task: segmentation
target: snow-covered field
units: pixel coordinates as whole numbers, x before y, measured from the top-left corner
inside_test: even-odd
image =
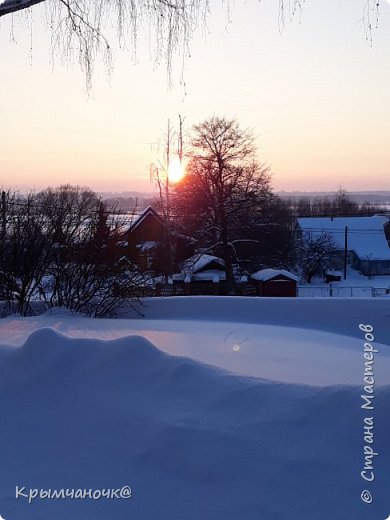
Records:
[[[225,520],[386,519],[390,512],[390,311],[388,299],[282,299],[223,297],[147,299],[142,308],[127,319],[101,320],[84,318],[62,311],[31,318],[11,317],[0,321],[0,515],[7,520],[104,520]],[[118,489],[128,485],[133,489],[131,499],[38,499],[15,498],[16,486],[32,489]],[[362,409],[365,361],[364,342],[375,348],[373,369],[376,384],[373,410]],[[371,457],[376,480],[368,482],[360,476],[365,464],[364,446],[372,447],[379,455]],[[372,416],[374,437],[363,439],[364,419]],[[375,338],[370,342],[359,328],[360,323],[373,325]],[[373,495],[372,504],[363,503],[360,495],[365,489]]]

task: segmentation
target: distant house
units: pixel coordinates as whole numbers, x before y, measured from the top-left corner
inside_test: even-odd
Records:
[[[152,207],[148,206],[134,219],[126,233],[129,250],[131,259],[139,266],[142,271],[150,270],[155,259],[156,251],[159,244],[163,241],[166,234],[166,230],[164,221]]]
[[[133,242],[138,244],[149,241],[157,241],[161,240],[162,235],[165,231],[165,225],[163,220],[151,206],[149,206],[143,210],[141,214],[136,217],[131,224],[128,230],[128,238]]]
[[[182,262],[181,267],[181,272],[173,276],[173,283],[176,288],[176,293],[181,290],[183,294],[190,295],[211,295],[226,294],[226,273],[224,260],[215,256],[206,254],[195,254]]]
[[[388,217],[376,215],[368,217],[332,217],[320,218],[314,217],[298,219],[295,234],[295,241],[301,240],[305,232],[309,232],[314,235],[326,232],[332,237],[337,249],[337,253],[335,257],[335,268],[339,269],[343,267],[344,260],[345,238],[347,239],[347,263],[353,268],[368,276],[377,275],[390,275],[390,250],[384,229],[388,224]]]
[[[173,276],[171,286],[166,289],[164,293],[159,289],[158,295],[168,296],[173,295],[188,295],[251,296],[264,296],[295,297],[297,292],[297,284],[298,278],[293,274],[285,270],[265,269],[253,274],[249,280],[247,276],[236,276],[236,283],[234,287],[227,284],[225,264],[224,260],[216,256],[205,254],[196,254],[183,262],[181,272]]]
[[[326,283],[337,282],[342,280],[343,275],[342,271],[335,270],[331,269],[326,269],[324,273],[324,278]]]
[[[226,277],[225,264],[224,260],[215,256],[206,254],[196,254],[184,261],[182,265],[182,269],[181,273],[174,275],[173,280],[178,282],[186,280],[198,282],[207,281],[225,281]]]
[[[130,257],[139,267],[143,271],[151,271],[155,273],[167,273],[171,274],[170,267],[171,263],[168,257],[167,238],[168,240],[166,221],[149,205],[134,219],[126,233],[129,252]],[[179,234],[173,228],[170,238],[172,261],[174,265],[193,252],[193,248],[191,242],[191,238]]]
[[[258,283],[258,292],[259,296],[270,297],[295,297],[297,293],[297,286],[298,278],[293,274],[285,270],[278,270],[268,268],[270,269],[263,269],[251,275],[252,280],[256,280]]]

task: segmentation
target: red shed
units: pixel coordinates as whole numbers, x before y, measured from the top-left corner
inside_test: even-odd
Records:
[[[264,269],[252,274],[251,278],[257,281],[259,285],[258,288],[260,296],[275,297],[296,297],[297,291],[297,284],[298,278],[293,274],[285,270]]]

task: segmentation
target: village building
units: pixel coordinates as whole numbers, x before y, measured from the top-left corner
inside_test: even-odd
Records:
[[[139,268],[143,272],[151,272],[155,274],[159,274],[166,273],[171,274],[176,265],[193,252],[192,244],[190,238],[180,234],[175,230],[169,233],[165,219],[157,213],[158,212],[149,205],[134,219],[126,233],[128,251],[131,259]]]
[[[365,217],[316,217],[298,218],[295,233],[295,243],[303,239],[305,233],[309,233],[313,236],[317,236],[326,231],[332,238],[336,248],[336,252],[333,256],[333,268],[338,269],[343,269],[345,259],[348,266],[367,276],[390,275],[390,249],[386,234],[389,222],[388,217],[377,215]]]
[[[273,269],[269,268],[270,269],[263,269],[251,275],[251,279],[256,281],[258,285],[257,288],[257,292],[259,296],[270,297],[296,297],[297,293],[297,286],[298,278],[294,274],[289,272],[290,271]]]

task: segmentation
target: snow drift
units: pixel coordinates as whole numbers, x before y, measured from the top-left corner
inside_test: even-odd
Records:
[[[136,334],[146,338],[160,349],[169,354],[183,356],[246,376],[265,378],[273,381],[315,385],[331,385],[338,384],[361,385],[363,364],[363,335],[358,326],[360,322],[374,325],[376,342],[380,351],[380,360],[375,367],[377,384],[390,384],[390,353],[389,342],[390,334],[389,305],[387,299],[313,299],[218,297],[173,297],[147,299],[139,309],[143,316],[134,312],[130,319],[90,319],[61,310],[55,310],[43,316],[31,317],[27,319],[12,317],[0,321],[0,341],[15,346],[21,346],[29,334],[45,326],[53,328],[70,337],[111,340]]]
[[[241,377],[187,358],[167,355],[142,337],[133,336],[112,340],[70,338],[49,328],[41,328],[30,335],[22,347],[0,347],[0,432],[1,460],[0,483],[0,514],[8,520],[64,520],[70,518],[77,520],[219,520],[350,519],[385,518],[389,512],[388,446],[390,387],[384,386],[377,390],[376,405],[375,445],[384,452],[375,460],[377,479],[370,488],[375,498],[372,505],[363,504],[360,498],[363,483],[360,474],[363,465],[361,391],[357,386],[314,386],[278,383],[258,378]],[[55,489],[68,488],[107,489],[130,485],[134,494],[130,500],[35,500],[29,505],[26,499],[15,500],[16,485],[32,488]]]

